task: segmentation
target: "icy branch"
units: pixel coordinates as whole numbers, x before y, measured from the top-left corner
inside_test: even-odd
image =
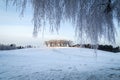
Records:
[[[57,30],[58,31],[60,27],[61,21],[68,21],[75,25],[76,29],[77,36],[81,39],[81,42],[85,38],[91,42],[93,44],[98,44],[98,43],[101,39],[103,37],[110,42],[113,43],[115,42],[115,27],[113,24],[113,10],[116,14],[117,20],[120,21],[120,0],[6,0],[6,5],[7,5],[12,2],[17,8],[17,9],[21,9],[21,13],[23,14],[27,4],[29,4],[32,6],[34,14],[33,13],[34,29],[34,35],[37,35],[38,32],[41,27],[43,27],[43,24],[45,24],[48,22],[49,22],[50,28],[53,32],[53,30]]]

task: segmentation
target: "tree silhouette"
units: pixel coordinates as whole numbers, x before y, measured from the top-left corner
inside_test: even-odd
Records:
[[[50,25],[50,30],[59,30],[61,22],[64,21],[68,21],[74,25],[76,29],[76,31],[75,31],[77,35],[81,41],[85,40],[89,40],[92,44],[98,44],[101,39],[102,38],[103,38],[109,42],[112,43],[116,42],[115,41],[115,35],[116,31],[115,30],[115,26],[113,23],[113,19],[116,18],[119,22],[120,20],[120,0],[6,0],[6,5],[13,3],[16,7],[21,9],[21,14],[24,14],[24,11],[27,6],[27,4],[30,4],[33,9],[34,14],[33,15],[34,26],[34,30],[33,34],[36,35],[41,27],[48,22]]]

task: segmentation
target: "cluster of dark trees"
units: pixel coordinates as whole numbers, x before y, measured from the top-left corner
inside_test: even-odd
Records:
[[[115,47],[114,47],[111,45],[98,45],[97,49],[100,50],[113,52],[120,52],[120,47],[119,46]],[[85,44],[79,45],[81,44],[77,44],[72,46],[73,47],[79,47],[90,48],[94,48],[94,45],[89,44]]]
[[[114,47],[111,45],[99,45],[98,48],[100,50],[108,51],[113,52],[120,52],[120,47],[119,46],[115,47]]]
[[[16,46],[16,44],[12,44],[8,45],[0,44],[0,50],[8,50],[19,49],[23,49],[25,47],[21,46]]]
[[[17,49],[30,48],[34,48],[30,45],[28,45],[24,47],[22,46],[16,46],[16,44],[12,44],[8,45],[0,44],[0,50],[13,50]]]

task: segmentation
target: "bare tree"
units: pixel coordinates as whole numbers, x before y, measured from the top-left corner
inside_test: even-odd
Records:
[[[16,7],[21,9],[21,11],[22,15],[24,11],[27,6],[27,4],[30,4],[33,9],[34,15],[33,13],[34,29],[34,35],[38,35],[37,34],[39,30],[45,23],[49,22],[51,31],[52,30],[59,30],[61,22],[64,21],[68,21],[72,23],[73,23],[76,28],[76,31],[75,31],[77,35],[80,39],[81,41],[85,40],[89,40],[92,44],[96,44],[100,41],[102,37],[109,42],[114,43],[115,41],[115,33],[116,33],[114,24],[113,23],[113,18],[116,18],[119,22],[120,20],[120,0],[6,0],[6,5],[10,4],[8,3],[12,3],[17,6]]]

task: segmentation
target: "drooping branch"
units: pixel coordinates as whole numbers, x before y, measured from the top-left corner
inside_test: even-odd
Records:
[[[15,6],[16,4],[16,7],[21,9],[21,11],[22,15],[25,9],[27,4],[29,4],[32,6],[34,14],[33,13],[34,29],[34,35],[37,35],[38,32],[41,27],[45,27],[43,25],[47,23],[51,24],[50,25],[50,29],[52,30],[56,30],[58,31],[60,27],[61,22],[64,21],[68,21],[75,25],[76,29],[77,36],[82,40],[89,40],[91,43],[96,44],[100,41],[103,36],[106,40],[107,40],[112,43],[115,42],[115,27],[113,23],[113,12],[115,12],[117,17],[118,21],[120,21],[120,9],[119,4],[120,6],[120,0],[6,0],[6,4],[8,5],[11,1]],[[68,28],[69,30],[69,27]]]

